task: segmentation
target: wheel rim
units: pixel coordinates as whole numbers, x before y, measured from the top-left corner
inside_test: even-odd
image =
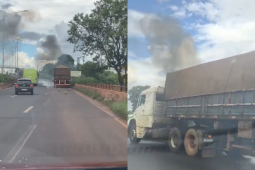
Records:
[[[189,138],[189,145],[191,149],[194,149],[196,147],[196,143],[195,138],[193,135],[190,135]]]
[[[136,137],[136,131],[134,127],[135,126],[132,126],[131,135],[130,133],[131,139],[132,140],[134,140]]]

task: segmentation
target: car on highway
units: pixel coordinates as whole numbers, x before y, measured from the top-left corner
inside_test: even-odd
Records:
[[[33,87],[33,82],[29,79],[23,78],[21,78],[17,80],[17,83],[15,83],[15,92],[16,96],[19,92],[30,92],[31,94],[32,95],[33,95],[34,85]]]

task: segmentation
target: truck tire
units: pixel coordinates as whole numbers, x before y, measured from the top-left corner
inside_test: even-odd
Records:
[[[181,149],[183,146],[183,141],[181,131],[177,128],[176,127],[172,128],[169,132],[168,141],[168,145],[171,152],[178,153]]]
[[[130,127],[129,134],[130,132],[129,137],[131,144],[140,144],[138,143],[142,140],[141,139],[136,137],[136,123],[134,122],[133,121],[130,125]]]
[[[192,128],[188,130],[185,135],[184,144],[185,150],[187,154],[187,155],[192,156],[197,156],[199,153],[199,136],[196,130]]]

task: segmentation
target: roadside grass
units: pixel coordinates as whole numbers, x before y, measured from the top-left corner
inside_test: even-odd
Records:
[[[96,91],[92,91],[87,89],[79,88],[75,87],[75,91],[76,90],[86,95],[87,96],[91,97],[91,98],[100,102],[107,106],[117,115],[124,120],[127,120],[128,111],[127,110],[127,102],[115,102],[111,100],[107,100]]]

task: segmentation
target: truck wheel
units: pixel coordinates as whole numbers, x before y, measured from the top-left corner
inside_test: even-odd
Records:
[[[174,128],[170,130],[168,138],[168,145],[170,150],[175,153],[178,153],[181,149],[183,145],[181,132],[180,131],[178,128]]]
[[[132,122],[130,126],[130,132],[129,130],[130,135],[129,136],[131,144],[140,144],[138,143],[142,140],[136,137],[136,123],[134,122]]]
[[[197,131],[195,129],[191,128],[192,129],[189,129],[186,133],[184,141],[185,152],[186,150],[187,155],[192,156],[197,156],[199,153],[199,137]]]

